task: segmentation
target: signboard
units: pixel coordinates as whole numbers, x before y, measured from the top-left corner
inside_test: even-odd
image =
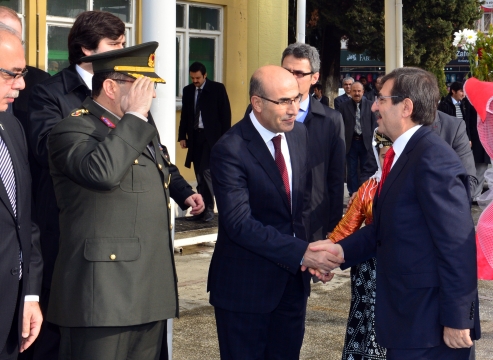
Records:
[[[493,12],[493,0],[484,0],[484,2],[481,6],[482,10],[485,12]]]
[[[469,55],[467,50],[461,48],[457,48],[456,52],[457,58],[449,62],[447,65],[456,65],[469,66],[469,60],[468,55]]]
[[[341,50],[340,61],[340,66],[385,66],[385,63],[372,58],[365,53],[360,54],[352,53],[346,50]]]

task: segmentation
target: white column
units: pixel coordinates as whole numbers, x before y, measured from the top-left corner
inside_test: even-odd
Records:
[[[395,27],[396,23],[395,18],[396,11],[395,4],[395,0],[385,0],[385,61],[386,73],[390,72],[396,68],[396,31]]]
[[[176,73],[176,0],[142,0],[142,26],[143,42],[154,41],[160,42],[156,54],[156,59],[155,63],[156,73],[166,81],[166,84],[159,84],[156,91],[157,97],[153,102],[151,110],[152,114],[157,126],[162,144],[166,145],[172,162],[174,162],[175,156],[175,148],[177,141],[175,134],[176,123],[175,119],[176,113],[175,105]],[[168,342],[169,358],[172,359],[172,329],[173,323],[172,320],[168,322]],[[171,212],[172,222],[174,225],[174,212]]]
[[[305,43],[306,23],[306,0],[298,0],[297,3],[297,34],[296,38],[297,42]]]
[[[395,0],[395,10],[396,18],[395,16],[396,23],[395,27],[396,39],[396,67],[398,68],[404,66],[403,61],[403,16],[402,18],[403,12],[403,5],[402,0]]]

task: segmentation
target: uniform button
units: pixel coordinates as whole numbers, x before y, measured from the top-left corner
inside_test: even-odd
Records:
[[[162,169],[162,165],[160,164],[158,164],[159,169],[161,170]]]
[[[168,184],[166,183],[164,183],[165,190],[166,189],[168,188]]]
[[[172,204],[168,203],[168,209],[171,209],[171,205]]]
[[[19,231],[21,228],[21,227],[18,223],[17,228]]]
[[[173,229],[173,225],[171,224],[169,227],[170,231],[171,230]]]
[[[19,272],[18,268],[14,267],[16,268],[12,268],[11,270],[11,274],[15,276],[16,275],[18,275],[18,270]]]
[[[138,164],[139,163],[138,159],[135,159],[134,162],[134,164]]]
[[[111,260],[115,260],[116,259],[116,255],[115,254],[111,254],[110,257]]]

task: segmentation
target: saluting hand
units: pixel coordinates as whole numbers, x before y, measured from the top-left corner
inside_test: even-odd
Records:
[[[128,93],[122,97],[120,106],[123,113],[131,112],[135,112],[147,117],[152,103],[152,100],[156,95],[154,87],[154,83],[147,77],[141,77],[136,80],[132,85]]]

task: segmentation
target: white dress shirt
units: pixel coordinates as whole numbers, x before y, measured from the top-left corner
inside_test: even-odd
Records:
[[[395,154],[394,159],[392,165],[391,169],[392,168],[402,153],[409,140],[422,125],[416,125],[402,134],[394,141],[392,146]]]
[[[81,77],[84,82],[89,89],[92,90],[92,80],[93,74],[89,73],[89,72],[82,68],[78,65],[76,65],[76,70]]]

